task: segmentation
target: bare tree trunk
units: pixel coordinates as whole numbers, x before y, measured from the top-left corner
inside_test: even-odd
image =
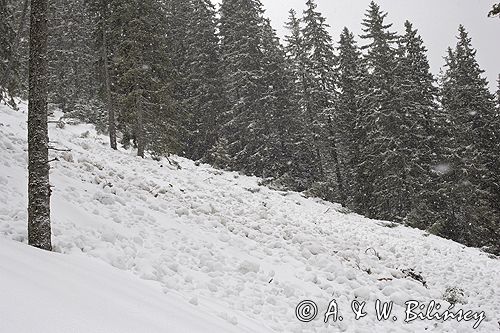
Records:
[[[115,116],[114,107],[112,99],[110,82],[108,57],[107,28],[108,13],[107,8],[107,0],[102,0],[101,3],[102,36],[102,41],[101,54],[103,61],[103,71],[105,83],[106,105],[108,112],[108,129],[109,133],[110,145],[112,149],[117,150],[116,126],[115,121]]]
[[[6,87],[10,79],[10,76],[13,69],[13,62],[14,58],[17,53],[19,47],[22,31],[24,30],[25,20],[29,4],[29,0],[24,0],[23,5],[21,17],[19,18],[18,29],[15,38],[14,43],[9,56],[7,64],[7,67],[3,76],[0,80],[0,87]]]
[[[48,35],[47,20],[48,0],[32,0],[31,10],[30,44],[29,67],[29,101],[28,124],[28,169],[29,173],[28,186],[28,237],[30,245],[46,250],[52,250],[51,239],[50,210],[50,195],[48,149],[47,84],[47,39]]]
[[[145,157],[144,152],[145,154],[145,144],[144,129],[143,118],[142,97],[142,93],[139,91],[136,98],[136,111],[137,123],[136,136],[138,152],[137,155],[143,158]]]

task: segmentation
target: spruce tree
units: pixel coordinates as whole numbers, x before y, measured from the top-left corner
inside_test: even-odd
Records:
[[[361,211],[364,192],[362,190],[365,174],[360,158],[360,149],[364,144],[365,134],[361,126],[365,111],[363,104],[365,93],[365,88],[364,83],[366,76],[364,65],[360,50],[355,41],[354,36],[346,27],[341,33],[338,50],[338,62],[336,67],[338,92],[336,99],[336,108],[334,116],[334,120],[336,125],[339,144],[339,152],[342,170],[345,180],[345,188],[347,200],[346,205],[355,211]]]
[[[109,138],[110,147],[116,151],[117,147],[116,116],[115,111],[116,105],[111,85],[111,65],[112,61],[111,56],[111,49],[112,41],[109,40],[110,31],[111,27],[109,26],[110,16],[110,0],[88,0],[88,11],[94,28],[91,31],[92,37],[91,46],[94,52],[95,61],[89,70],[93,75],[95,92],[93,97],[94,101],[89,103],[94,111],[88,113],[90,117],[89,122],[96,124],[104,130],[107,129]]]
[[[311,179],[309,173],[312,156],[309,151],[308,137],[304,135],[304,119],[296,99],[292,97],[295,93],[295,87],[293,70],[287,62],[284,49],[279,42],[275,32],[266,18],[263,25],[262,42],[263,84],[266,88],[261,101],[263,108],[266,112],[262,113],[260,123],[265,124],[266,128],[261,132],[266,139],[263,152],[266,162],[265,177],[271,177],[281,184],[293,189],[304,190]]]
[[[49,70],[49,96],[50,102],[58,106],[65,112],[69,112],[88,103],[95,95],[95,78],[94,65],[97,56],[93,50],[92,39],[92,31],[93,23],[89,9],[88,2],[81,0],[70,1],[66,0],[54,0],[49,3],[49,41],[48,48]]]
[[[218,144],[223,145],[216,148],[217,155],[230,156],[229,160],[215,156],[217,166],[243,171],[249,174],[263,175],[265,162],[260,149],[265,141],[265,137],[260,136],[263,124],[259,123],[264,111],[261,104],[263,94],[265,90],[262,80],[262,56],[260,39],[263,20],[262,16],[263,10],[259,0],[226,0],[221,3],[220,14],[220,28],[223,86],[226,93],[227,107],[221,118],[221,137]]]
[[[180,141],[180,153],[187,157],[193,157],[194,148],[193,141],[195,138],[195,129],[191,128],[195,118],[188,110],[187,100],[190,98],[188,89],[189,79],[188,81],[189,71],[191,66],[188,51],[189,44],[187,37],[190,30],[189,24],[194,15],[194,3],[190,0],[167,0],[165,4],[167,19],[165,20],[166,28],[166,32],[167,56],[170,62],[171,76],[171,84],[172,96],[176,103],[176,112],[181,115],[180,125],[178,130]]]
[[[401,190],[404,186],[404,181],[407,171],[403,156],[399,150],[402,146],[401,135],[404,130],[401,126],[404,115],[402,108],[402,99],[400,83],[398,79],[399,66],[396,47],[397,35],[389,30],[393,24],[385,24],[387,13],[382,12],[376,3],[372,1],[363,21],[363,32],[366,33],[360,37],[370,42],[362,48],[366,50],[365,59],[369,74],[367,78],[367,94],[365,100],[366,115],[363,119],[362,127],[366,134],[366,140],[360,152],[363,166],[367,175],[362,192],[364,192],[363,213],[371,217],[393,220],[402,220],[406,199]]]
[[[334,70],[335,58],[332,39],[327,30],[329,26],[325,19],[317,9],[316,3],[312,0],[308,0],[306,4],[307,8],[304,12],[302,33],[304,50],[304,77],[303,106],[307,115],[308,125],[311,129],[314,143],[313,147],[319,166],[319,177],[318,188],[313,189],[313,193],[329,200],[343,201],[342,179],[339,173],[338,152],[336,148],[336,140],[332,120],[335,85]]]
[[[119,128],[123,134],[123,144],[127,146],[132,138],[137,149],[138,156],[144,157],[146,150],[162,155],[179,151],[179,145],[177,133],[179,120],[176,116],[176,108],[172,95],[170,62],[167,58],[166,29],[166,10],[162,2],[155,0],[122,2],[113,0],[110,4],[110,37],[112,57],[112,85],[117,98],[120,109],[117,119]]]
[[[16,23],[16,34],[17,38],[16,40],[17,48],[14,49],[14,65],[12,69],[11,75],[17,78],[17,94],[21,97],[26,99],[28,98],[29,78],[29,45],[30,23],[30,0],[23,0],[22,5],[20,5],[20,0],[11,0],[14,16],[14,20]]]
[[[227,93],[225,101],[226,111],[221,118],[221,133],[218,144],[213,151],[216,163],[220,166],[242,171],[266,178],[276,184],[287,186],[296,189],[304,190],[311,183],[311,155],[308,150],[309,144],[299,103],[298,95],[295,86],[297,79],[293,66],[270,24],[269,20],[264,18],[261,1],[241,0],[223,2],[221,8],[221,21],[220,28],[223,84]]]
[[[285,36],[285,45],[284,49],[288,67],[290,72],[293,77],[293,86],[294,90],[292,95],[290,97],[298,107],[299,106],[303,113],[306,111],[304,106],[305,102],[304,98],[306,89],[305,85],[306,77],[306,65],[305,65],[307,57],[302,34],[301,21],[297,16],[296,11],[292,9],[288,12],[290,13],[289,20],[285,25],[285,27],[288,31],[288,35]],[[311,139],[312,137],[312,131],[311,133]]]
[[[174,43],[181,41],[185,45],[180,68],[183,78],[184,96],[178,95],[183,99],[179,101],[187,117],[186,131],[188,139],[185,148],[186,157],[196,160],[209,157],[209,152],[215,144],[217,138],[219,111],[223,106],[223,101],[219,68],[220,60],[219,40],[216,34],[216,13],[213,5],[208,0],[192,0],[187,2],[189,6],[186,13],[187,17],[185,30],[176,36]]]
[[[12,63],[14,60],[13,53],[16,52],[15,47],[15,42],[14,17],[12,9],[9,2],[6,0],[0,0],[0,101],[4,100],[14,105],[12,98],[16,93],[17,84],[16,79],[16,75],[11,75],[16,65]]]
[[[291,9],[289,12],[290,16],[288,22],[286,22],[285,27],[288,31],[288,35],[285,36],[285,48],[286,56],[290,70],[294,77],[294,84],[298,87],[297,92],[300,96],[294,97],[298,104],[301,98],[300,95],[300,87],[302,87],[304,79],[305,61],[305,51],[303,43],[303,39],[301,29],[301,20],[298,18],[295,10]]]
[[[262,68],[261,73],[261,82],[263,89],[259,102],[263,111],[256,114],[258,127],[253,130],[260,132],[260,135],[265,137],[263,144],[259,149],[261,153],[261,158],[266,161],[263,172],[263,177],[278,177],[286,172],[287,161],[291,156],[289,149],[290,147],[286,133],[287,127],[290,126],[289,119],[291,109],[291,105],[286,98],[291,83],[286,81],[290,79],[286,74],[286,70],[285,57],[281,46],[275,32],[268,19],[264,19],[261,32],[261,50],[262,54],[261,63]]]
[[[14,39],[11,44],[9,55],[7,59],[7,65],[5,70],[0,78],[0,87],[10,85],[11,97],[15,94],[20,96],[27,91],[27,83],[23,88],[22,81],[27,82],[28,78],[21,75],[22,63],[23,58],[27,62],[27,54],[22,53],[21,46],[23,36],[27,36],[26,26],[30,24],[28,22],[29,0],[22,0],[18,1],[14,0],[6,0],[7,8],[6,13],[11,12],[10,21],[14,24],[16,29]],[[3,37],[8,37],[8,32],[3,32],[7,34]],[[9,22],[9,18],[5,18],[6,22]],[[26,38],[25,45],[27,42],[30,38]]]
[[[404,88],[402,92],[407,134],[404,146],[408,163],[408,172],[405,181],[410,204],[406,222],[410,225],[424,229],[431,227],[441,218],[434,213],[444,208],[443,203],[446,199],[446,193],[440,190],[440,184],[447,176],[448,161],[452,153],[450,146],[446,115],[440,110],[436,102],[439,94],[426,56],[426,49],[421,38],[408,20],[405,24],[405,33],[400,40],[400,59],[402,66],[401,81]]]
[[[102,78],[105,104],[107,109],[108,117],[108,127],[110,146],[112,149],[117,150],[116,118],[115,113],[115,104],[112,96],[109,60],[108,23],[109,18],[108,1],[106,0],[101,0],[99,5],[100,29],[101,44],[100,49],[101,58]]]
[[[448,205],[440,224],[435,227],[435,232],[441,235],[471,246],[488,246],[490,251],[498,252],[499,224],[498,193],[499,175],[498,132],[499,124],[494,105],[494,96],[489,92],[487,80],[482,77],[482,72],[475,58],[476,53],[471,44],[471,40],[464,27],[460,26],[457,46],[454,51],[450,50],[447,60],[447,70],[444,76],[441,90],[443,110],[449,118],[451,145],[453,153],[451,160],[451,173],[443,184],[449,194]]]
[[[430,67],[426,54],[427,50],[420,35],[410,22],[405,21],[405,34],[400,37],[399,42],[398,56],[399,64],[397,76],[400,89],[400,101],[402,116],[399,120],[398,140],[400,144],[398,151],[402,160],[404,171],[402,175],[402,188],[396,189],[402,198],[406,198],[397,214],[407,220],[408,214],[419,206],[419,201],[425,200],[425,188],[432,182],[433,168],[439,162],[437,156],[438,140],[441,135],[439,127],[440,117],[436,103],[438,92],[434,78],[430,71]]]
[[[5,71],[8,59],[12,50],[12,44],[14,37],[15,33],[13,27],[13,16],[9,7],[7,0],[1,0],[0,3],[0,60],[0,72],[2,76]]]
[[[296,137],[291,141],[295,143],[294,155],[295,159],[294,166],[295,175],[293,177],[296,188],[302,191],[309,188],[315,183],[321,180],[321,166],[317,151],[314,149],[315,145],[315,137],[312,128],[308,125],[310,119],[305,101],[306,81],[306,62],[307,56],[302,35],[301,20],[297,16],[293,8],[290,12],[289,20],[285,26],[288,30],[288,34],[285,38],[285,54],[287,70],[290,76],[290,86],[288,90],[288,101],[293,105],[295,124],[290,130],[290,135]]]

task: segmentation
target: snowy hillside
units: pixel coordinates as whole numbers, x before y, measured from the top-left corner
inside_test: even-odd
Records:
[[[0,310],[0,332],[90,332],[94,333],[153,332],[231,332],[237,331],[233,325],[202,310],[194,311],[192,305],[174,293],[164,294],[159,286],[139,279],[131,274],[117,269],[82,255],[67,256],[52,254],[1,238],[0,243]]]
[[[500,263],[483,252],[415,230],[380,221],[374,221],[343,211],[340,206],[315,199],[307,199],[296,193],[278,192],[258,185],[258,179],[220,171],[176,157],[181,169],[165,160],[139,159],[130,151],[113,151],[108,148],[106,137],[97,135],[90,125],[66,125],[63,129],[51,123],[50,136],[54,146],[71,152],[50,152],[58,161],[51,163],[53,242],[56,251],[67,255],[43,253],[5,240],[26,241],[26,106],[21,104],[21,112],[0,107],[0,332],[29,332],[36,327],[38,332],[123,332],[123,327],[132,332],[225,332],[474,332],[498,332],[500,317]],[[472,328],[476,320],[462,321],[417,320],[404,324],[406,301],[415,300],[427,303],[434,299],[446,310],[450,304],[442,298],[459,300],[453,310],[484,311],[485,318],[476,330]],[[316,320],[303,324],[296,317],[295,308],[303,300],[316,301],[319,311]],[[375,312],[375,301],[395,302],[391,319],[378,321]],[[323,323],[324,314],[333,298],[337,301],[343,321]],[[350,304],[354,300],[366,303],[367,317],[356,320]],[[45,326],[34,322],[26,325],[32,312],[44,317]],[[56,318],[55,311],[71,318],[64,322]]]

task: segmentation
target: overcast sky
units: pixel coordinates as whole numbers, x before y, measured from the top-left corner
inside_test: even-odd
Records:
[[[494,0],[377,0],[383,11],[388,12],[387,23],[394,23],[393,30],[402,32],[404,20],[410,20],[419,31],[424,40],[433,72],[437,74],[444,63],[443,58],[449,45],[455,47],[458,24],[463,24],[472,38],[473,46],[478,50],[477,59],[480,65],[486,72],[491,87],[496,89],[496,81],[500,72],[500,18],[488,18],[487,14],[492,6]],[[338,43],[340,32],[345,25],[357,35],[361,34],[361,22],[371,0],[317,0],[318,9],[326,17],[334,41]],[[306,0],[261,0],[266,10],[266,16],[270,18],[274,27],[281,37],[286,33],[283,27],[288,15],[289,9],[294,8],[301,16],[305,6]]]

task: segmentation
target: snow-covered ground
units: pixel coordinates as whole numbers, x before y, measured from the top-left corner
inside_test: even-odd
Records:
[[[60,160],[51,163],[53,242],[55,251],[65,254],[47,254],[15,244],[4,239],[26,242],[26,162],[26,106],[21,104],[21,112],[0,106],[0,332],[26,332],[35,327],[38,332],[155,332],[233,331],[240,332],[493,332],[499,331],[500,311],[500,262],[477,250],[415,230],[381,221],[373,221],[345,211],[339,205],[303,197],[297,193],[274,191],[258,185],[258,179],[216,170],[206,165],[196,166],[192,161],[174,157],[181,169],[165,160],[139,159],[130,151],[108,149],[106,136],[97,135],[91,125],[67,125],[62,129],[51,123],[50,138],[56,148],[68,148],[70,152],[50,152]],[[472,328],[476,320],[464,321],[417,320],[404,324],[406,301],[417,300],[426,303],[434,300],[447,310],[451,297],[448,288],[454,288],[459,301],[452,310],[484,311],[485,318],[476,330]],[[296,307],[303,300],[315,301],[319,311],[316,319],[307,324],[296,319]],[[375,312],[375,301],[394,302],[391,319],[378,321]],[[333,298],[337,302],[343,321],[323,323],[325,312]],[[356,320],[351,307],[352,301],[365,302],[366,317]],[[47,313],[49,318],[40,322],[29,321],[32,312],[40,316]],[[68,321],[56,318],[55,313],[61,313]]]
[[[194,309],[191,304],[175,293],[164,294],[159,285],[140,279],[129,272],[125,272],[81,254],[69,256],[49,253],[1,238],[0,243],[0,332],[73,332],[100,333],[149,332],[153,333],[178,332],[197,332],[202,333],[237,332],[234,326],[206,311]],[[248,328],[245,332],[254,332]]]

